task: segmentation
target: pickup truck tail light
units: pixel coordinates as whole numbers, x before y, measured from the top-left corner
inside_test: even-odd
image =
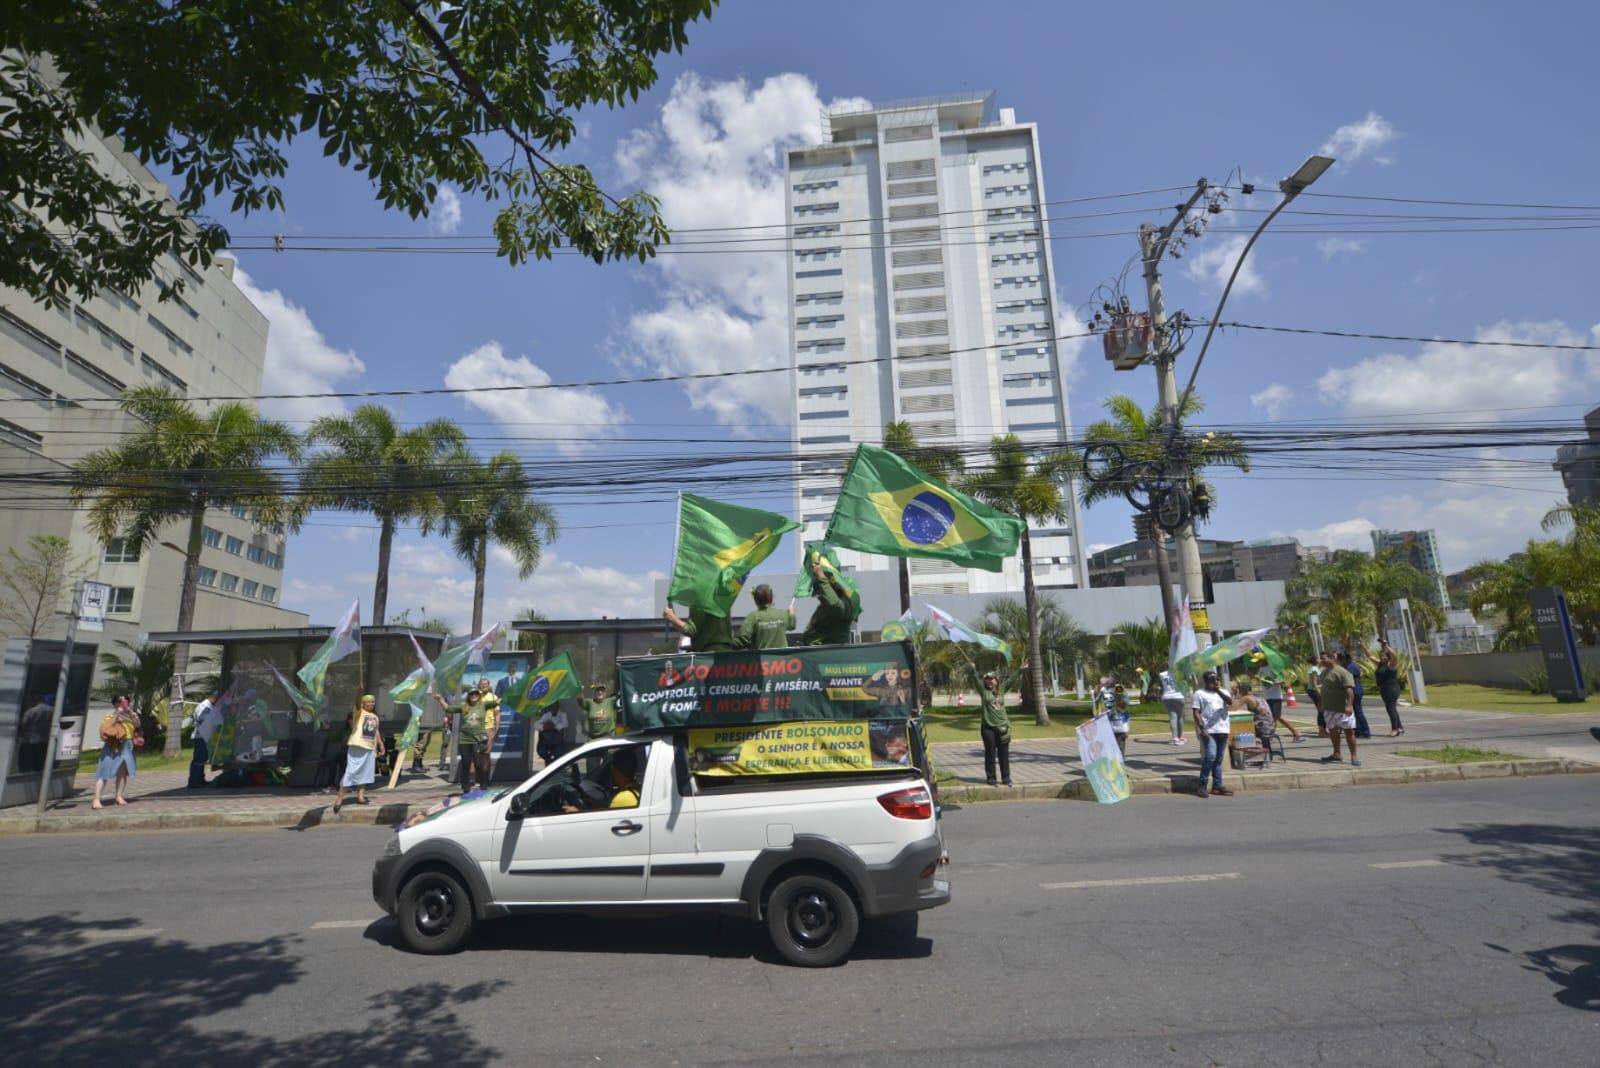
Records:
[[[921,785],[878,796],[878,802],[891,816],[902,819],[915,820],[931,819],[933,815],[932,801],[927,789]]]

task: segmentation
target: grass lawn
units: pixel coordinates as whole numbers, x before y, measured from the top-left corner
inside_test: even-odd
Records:
[[[1594,698],[1587,702],[1561,703],[1548,694],[1536,695],[1521,690],[1466,684],[1439,684],[1427,683],[1428,706],[1495,712],[1513,712],[1547,714],[1592,713],[1600,708],[1600,701]]]
[[[1440,748],[1429,749],[1397,750],[1397,755],[1418,758],[1450,764],[1460,764],[1493,761],[1500,761],[1530,759],[1526,757],[1494,750],[1446,745]]]
[[[1035,724],[1032,717],[1015,706],[1009,708],[1013,740],[1071,737],[1077,726],[1090,718],[1090,702],[1049,700],[1048,705],[1051,716],[1051,725],[1042,727]],[[924,710],[928,742],[978,741],[982,710],[971,704],[963,707],[940,705]],[[1131,726],[1134,734],[1168,730],[1167,716],[1162,706],[1153,702],[1133,706]]]

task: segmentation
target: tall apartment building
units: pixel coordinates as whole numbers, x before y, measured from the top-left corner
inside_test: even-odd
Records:
[[[823,117],[825,144],[790,150],[786,158],[786,212],[790,228],[791,343],[799,453],[795,506],[807,539],[821,538],[831,514],[845,459],[856,442],[879,442],[884,424],[904,419],[923,443],[982,447],[996,434],[1014,433],[1025,443],[1051,444],[1070,436],[1066,387],[1055,341],[1054,276],[1037,128],[1017,121],[1011,109],[994,110],[992,93],[977,93],[829,111]],[[1041,588],[1089,585],[1085,561],[1077,545],[1078,507],[1069,486],[1070,522],[1032,529],[1035,580]],[[913,594],[1000,592],[1022,588],[1018,559],[998,574],[927,560],[910,561]],[[897,566],[893,559],[844,553],[841,562],[871,571]]]
[[[154,283],[135,294],[107,290],[90,299],[51,309],[14,290],[0,286],[0,471],[61,473],[80,456],[113,443],[130,422],[114,405],[125,388],[156,383],[196,396],[255,394],[261,386],[269,323],[232,281],[233,262],[225,260],[201,274],[170,257],[159,267],[169,278],[182,274],[187,283],[180,297],[159,303]],[[103,548],[88,530],[84,511],[70,507],[60,486],[12,485],[0,492],[0,560],[8,547],[23,553],[32,534],[53,534],[68,538],[82,577],[112,585],[106,631],[97,638],[101,649],[176,625],[186,528],[176,523],[141,552],[119,544]],[[197,629],[304,625],[305,615],[281,608],[286,540],[283,529],[259,526],[242,507],[207,514],[195,622]],[[112,141],[85,135],[80,147],[94,156],[107,173],[161,195],[164,189],[152,174]],[[64,628],[59,618],[40,637],[58,637]]]
[[[1436,536],[1434,530],[1407,531],[1378,529],[1371,532],[1375,554],[1393,549],[1398,551],[1402,559],[1429,576],[1434,588],[1429,592],[1439,607],[1447,609],[1450,604],[1446,575],[1443,569]]]
[[[1584,418],[1586,437],[1582,440],[1559,446],[1553,467],[1561,475],[1569,503],[1574,506],[1600,506],[1600,406],[1588,411]]]

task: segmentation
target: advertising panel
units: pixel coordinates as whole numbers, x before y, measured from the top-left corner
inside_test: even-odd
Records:
[[[710,776],[731,776],[891,770],[911,767],[911,753],[906,720],[855,720],[783,723],[769,725],[695,729],[688,732],[688,768],[694,774]]]

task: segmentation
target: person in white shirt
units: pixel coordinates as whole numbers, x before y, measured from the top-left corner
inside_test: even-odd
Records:
[[[1169,717],[1169,724],[1173,745],[1187,745],[1187,739],[1184,734],[1184,714],[1186,702],[1184,694],[1178,687],[1170,671],[1162,671],[1159,676],[1160,697]]]
[[[1212,793],[1226,797],[1234,793],[1224,786],[1222,768],[1229,741],[1229,700],[1220,690],[1219,680],[1216,672],[1207,672],[1203,679],[1203,687],[1195,692],[1191,705],[1202,746],[1202,761],[1197,796],[1205,799]],[[1208,778],[1212,784],[1209,793],[1207,787]]]
[[[536,729],[538,733],[537,746],[537,753],[547,766],[565,752],[565,737],[569,722],[565,712],[554,708],[547,709],[537,722]]]
[[[211,691],[197,706],[194,715],[194,726],[192,735],[193,747],[187,787],[200,788],[206,786],[205,767],[209,759],[211,741],[222,724],[222,710],[219,703],[220,693]]]
[[[1271,713],[1271,717],[1275,725],[1280,724],[1289,730],[1295,743],[1300,740],[1300,732],[1283,717],[1284,696],[1284,690],[1282,681],[1275,677],[1269,677],[1265,680],[1265,691],[1263,695]]]

